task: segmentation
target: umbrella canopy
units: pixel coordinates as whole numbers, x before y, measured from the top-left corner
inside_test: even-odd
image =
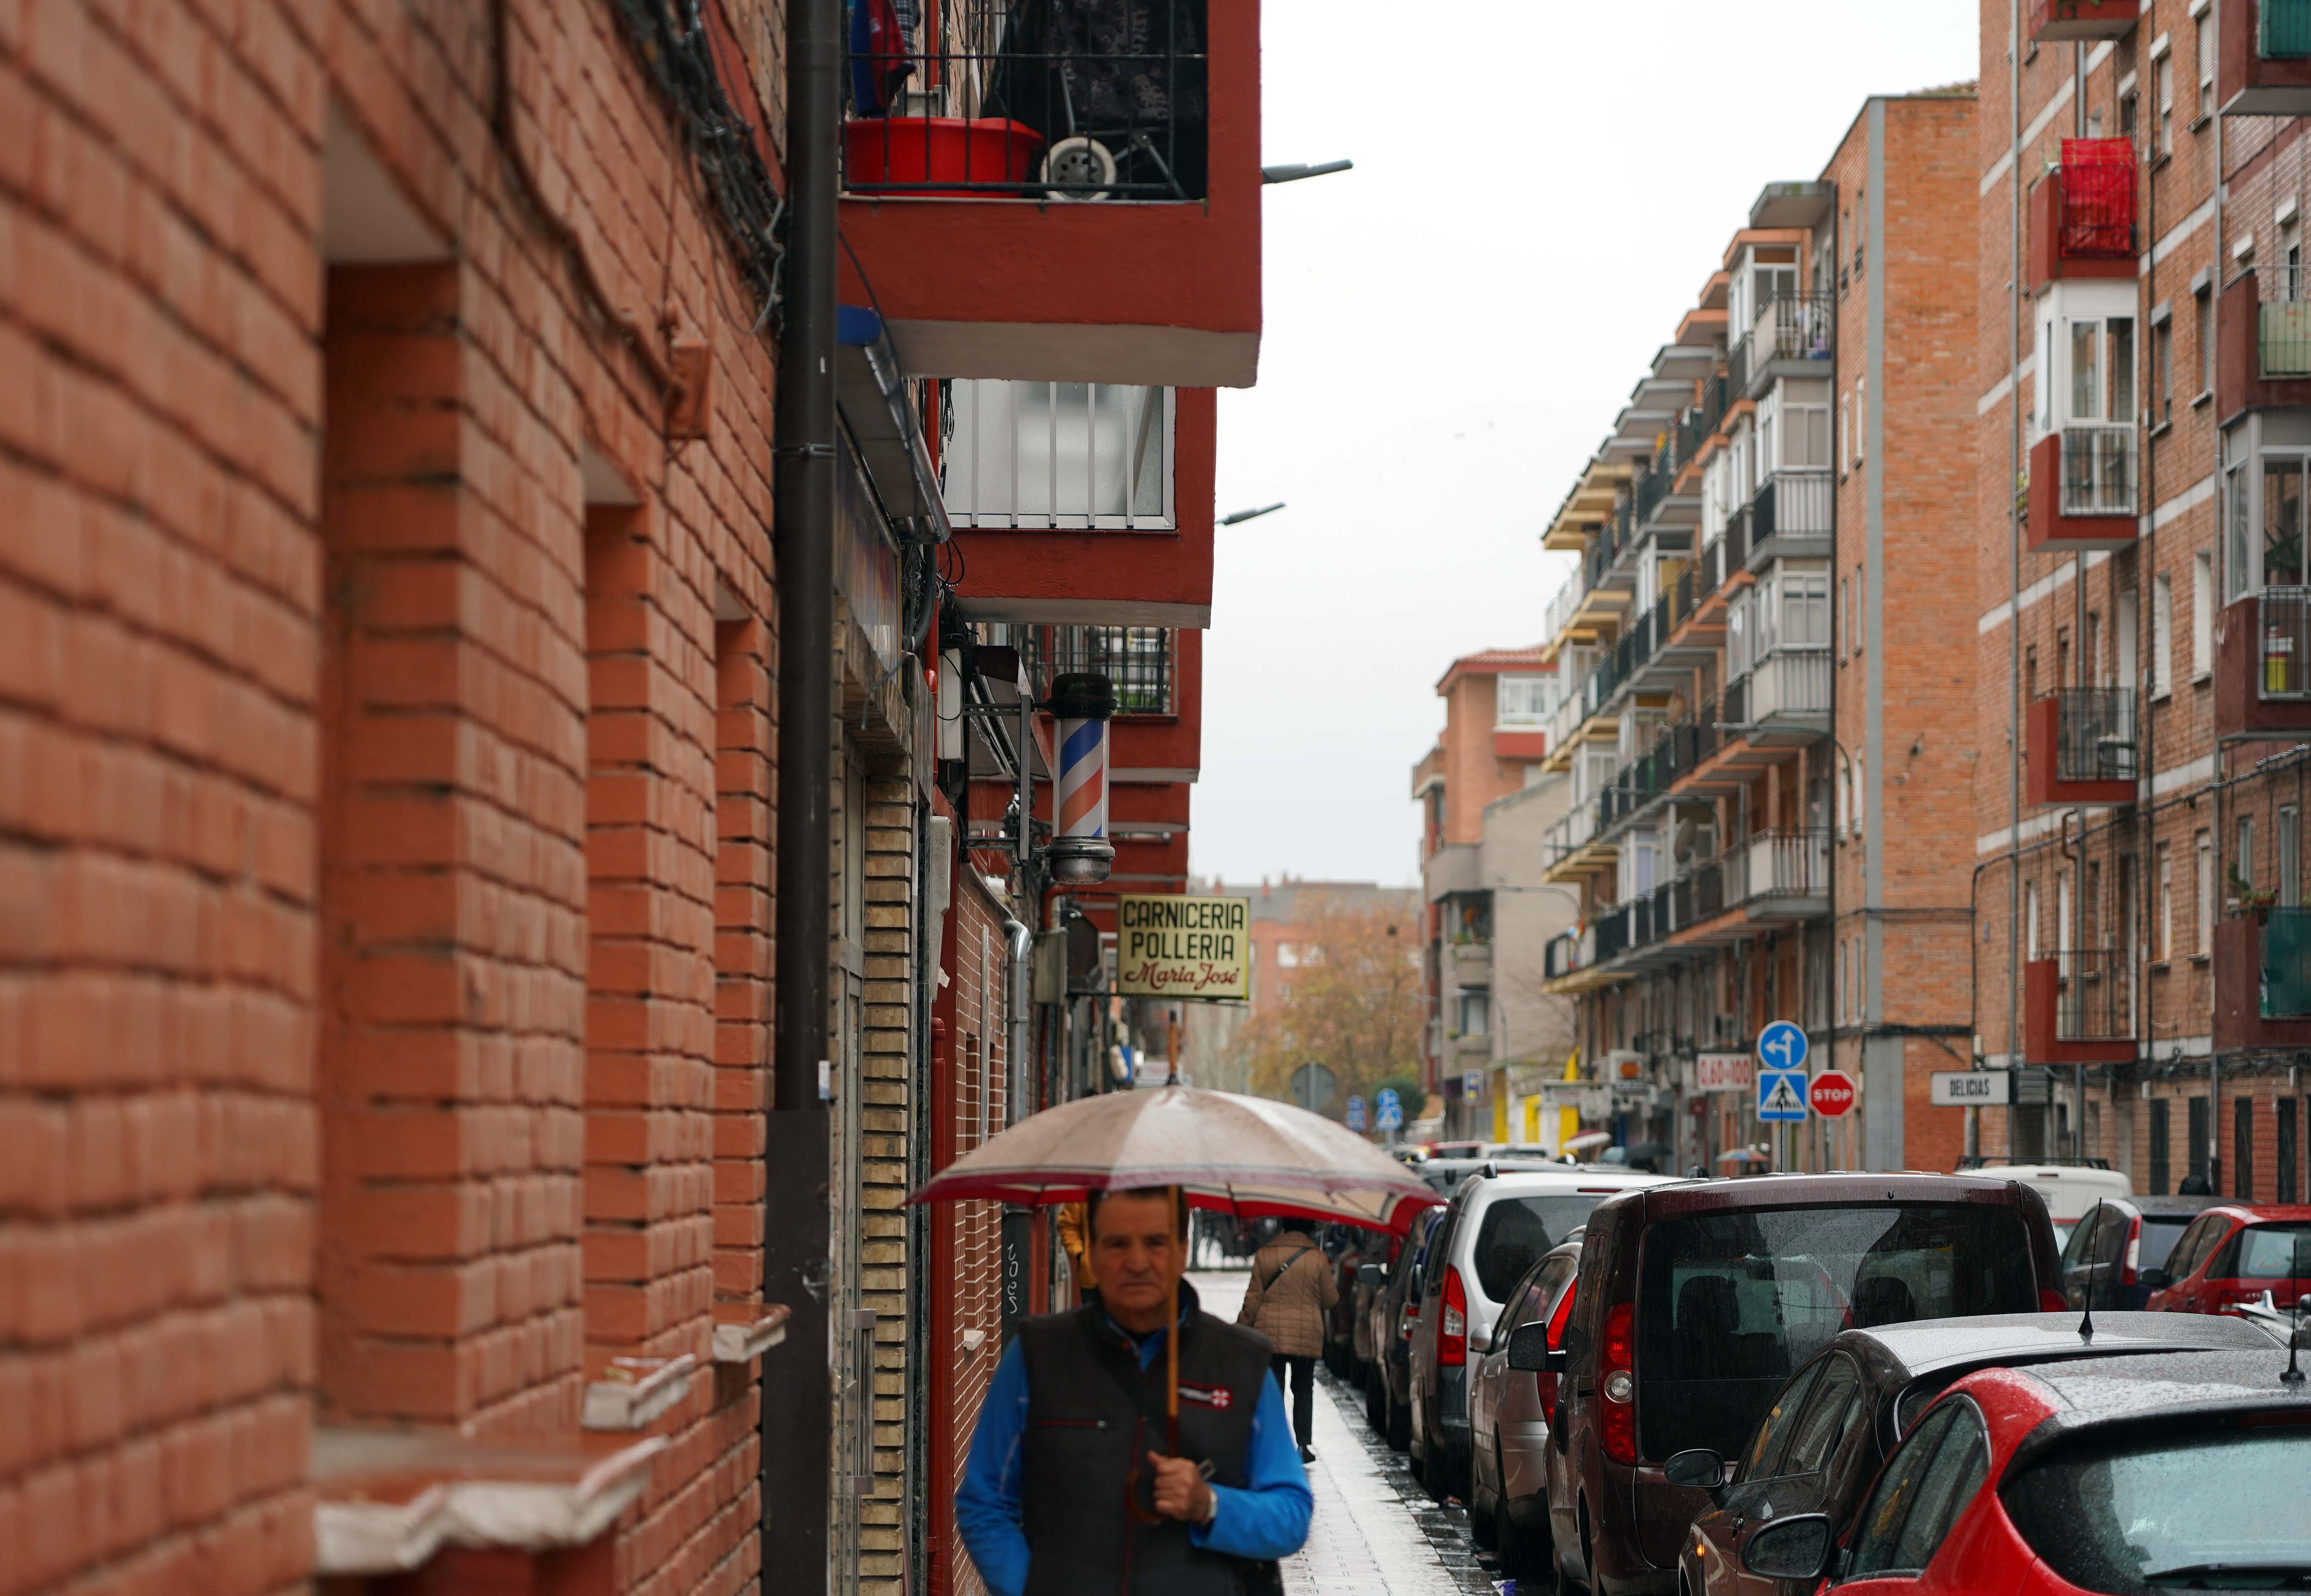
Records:
[[[1721,1163],[1770,1163],[1769,1156],[1752,1148],[1737,1147],[1717,1155],[1717,1161]]]
[[[911,1202],[984,1199],[1029,1206],[1077,1201],[1092,1191],[1182,1186],[1190,1206],[1246,1217],[1295,1216],[1403,1233],[1418,1212],[1437,1203],[1436,1195],[1400,1162],[1334,1122],[1280,1101],[1182,1086],[1105,1094],[1038,1112],[959,1159],[911,1194]]]
[[[1564,1142],[1563,1150],[1567,1153],[1611,1145],[1613,1141],[1612,1132],[1600,1129],[1578,1134]]]

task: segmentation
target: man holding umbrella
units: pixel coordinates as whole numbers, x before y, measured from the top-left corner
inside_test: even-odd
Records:
[[[1280,1588],[1272,1565],[1304,1542],[1313,1502],[1262,1336],[1203,1313],[1186,1282],[1186,1201],[1175,1187],[1094,1191],[1088,1204],[1089,1252],[1099,1299],[1068,1313],[1028,1320],[1006,1352],[985,1397],[956,1503],[957,1527],[993,1596],[1243,1596]]]

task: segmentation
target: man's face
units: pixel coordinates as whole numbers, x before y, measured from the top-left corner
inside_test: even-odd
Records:
[[[1093,1242],[1094,1272],[1103,1301],[1121,1322],[1153,1318],[1149,1328],[1161,1324],[1165,1304],[1184,1268],[1184,1252],[1173,1231],[1173,1209],[1168,1192],[1156,1191],[1118,1193],[1103,1199],[1096,1212]]]

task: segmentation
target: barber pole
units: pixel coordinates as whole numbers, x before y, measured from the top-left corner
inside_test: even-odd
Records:
[[[1047,704],[1057,723],[1057,764],[1054,802],[1054,833],[1050,853],[1054,880],[1072,885],[1087,885],[1107,879],[1114,852],[1107,839],[1109,728],[1114,700],[1113,688],[1103,675],[1072,672],[1054,678]]]

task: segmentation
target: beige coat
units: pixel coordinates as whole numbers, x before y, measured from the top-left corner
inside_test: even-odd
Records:
[[[1314,1356],[1322,1353],[1326,1314],[1339,1300],[1336,1270],[1312,1239],[1298,1232],[1285,1231],[1261,1249],[1253,1260],[1251,1278],[1236,1322],[1252,1327],[1269,1339],[1278,1354]]]

